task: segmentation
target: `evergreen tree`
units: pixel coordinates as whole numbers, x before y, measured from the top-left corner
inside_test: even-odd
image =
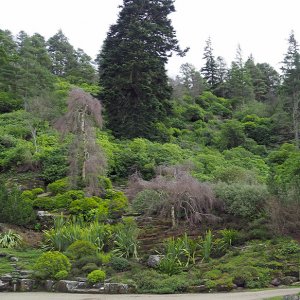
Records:
[[[293,128],[296,147],[299,148],[299,136],[300,110],[300,61],[299,46],[295,38],[294,32],[291,32],[288,41],[289,44],[288,49],[283,61],[282,71],[283,73],[283,88],[284,102],[287,110],[292,113]]]
[[[228,93],[228,88],[227,90],[226,82],[228,79],[228,70],[227,65],[223,57],[219,56],[218,55],[216,62],[216,67],[217,65],[216,72],[216,84],[214,90],[213,89],[214,94],[220,97],[227,97]]]
[[[205,66],[201,69],[201,73],[202,73],[204,78],[207,82],[208,84],[211,88],[215,87],[215,86],[217,82],[217,64],[214,57],[212,45],[210,36],[206,42],[206,45],[204,49],[204,54],[203,58],[205,61]]]
[[[53,89],[54,78],[50,71],[51,66],[51,62],[49,56],[47,52],[46,45],[44,38],[40,35],[36,34],[30,37],[24,32],[20,32],[17,38],[18,40],[18,67],[16,79],[17,93],[23,100],[25,104],[29,97],[37,96],[42,92],[49,91]]]
[[[184,88],[184,94],[191,95],[189,96],[195,97],[199,96],[207,87],[202,77],[201,76],[200,72],[198,72],[192,64],[186,63],[180,66],[180,73],[182,74],[181,78],[181,82]]]
[[[168,83],[165,67],[166,62],[173,51],[183,56],[185,51],[181,51],[168,15],[175,11],[174,0],[124,0],[123,5],[116,24],[111,26],[99,57],[100,84],[103,89],[101,94],[108,116],[108,127],[113,130],[114,134],[118,137],[130,138],[135,137],[153,137],[154,123],[168,114],[170,110],[169,100],[171,96],[171,88]]]
[[[235,61],[233,61],[229,73],[228,87],[229,89],[229,97],[233,99],[235,106],[243,105],[248,102],[254,99],[254,91],[250,75],[247,69],[245,68],[242,56],[242,52],[240,46],[238,46]]]
[[[76,63],[76,57],[75,50],[61,30],[59,30],[53,37],[49,38],[48,43],[48,50],[51,58],[52,66],[52,74],[62,77],[66,77],[70,71]]]

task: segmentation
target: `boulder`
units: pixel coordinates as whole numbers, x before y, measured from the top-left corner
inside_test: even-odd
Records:
[[[282,278],[282,284],[287,285],[291,285],[293,283],[298,281],[298,278],[293,276],[286,276]]]
[[[127,294],[129,292],[129,288],[128,284],[116,283],[104,283],[104,292],[108,294]]]
[[[55,281],[51,280],[45,280],[45,284],[44,286],[46,291],[48,292],[52,292],[54,291],[54,287]]]
[[[16,257],[12,256],[11,258],[10,256],[10,261],[14,262],[18,262],[20,260]]]
[[[277,278],[274,278],[271,282],[271,283],[273,286],[277,286],[281,285],[282,282],[281,279]]]
[[[9,274],[5,274],[1,276],[0,279],[1,280],[5,282],[10,282],[12,280],[12,276]]]
[[[54,287],[55,291],[60,292],[67,293],[71,293],[75,291],[73,290],[76,290],[78,286],[78,282],[77,281],[61,280],[57,282]]]
[[[164,256],[165,255],[150,255],[147,261],[147,265],[152,268],[153,268],[157,267]]]
[[[20,282],[20,291],[23,292],[29,292],[33,290],[33,288],[35,281],[31,279],[21,279]]]
[[[10,289],[10,283],[8,281],[4,281],[0,280],[0,292],[7,291],[11,290]]]
[[[199,293],[208,292],[209,289],[204,285],[200,285],[198,286],[191,286],[188,288],[188,292],[191,293]]]

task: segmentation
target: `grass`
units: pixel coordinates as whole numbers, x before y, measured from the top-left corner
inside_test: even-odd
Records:
[[[22,269],[30,270],[33,266],[37,259],[41,254],[42,252],[41,250],[33,249],[14,249],[0,248],[0,253],[5,253],[18,258],[19,260],[16,264]],[[0,257],[0,275],[2,275],[11,272],[13,269],[11,265],[11,262],[8,257]]]

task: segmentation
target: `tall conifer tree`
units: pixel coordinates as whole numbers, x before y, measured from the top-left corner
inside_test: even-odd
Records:
[[[101,96],[105,106],[108,117],[108,127],[113,130],[114,134],[118,137],[130,138],[135,137],[153,137],[155,122],[164,117],[169,111],[169,101],[171,94],[171,88],[168,83],[165,66],[166,62],[173,52],[184,55],[185,51],[181,51],[175,36],[175,32],[168,15],[175,11],[174,0],[124,0],[117,23],[111,26],[99,57],[100,84],[103,89]]]

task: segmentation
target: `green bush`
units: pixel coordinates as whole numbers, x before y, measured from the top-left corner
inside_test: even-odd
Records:
[[[26,190],[22,192],[21,197],[23,200],[27,200],[31,201],[29,200],[34,200],[36,195],[34,195],[34,193],[30,190]]]
[[[56,196],[55,197],[56,208],[63,208],[68,209],[73,201],[78,200],[83,200],[84,198],[84,192],[80,190],[69,190],[69,191],[59,194]]]
[[[95,284],[100,282],[104,282],[105,278],[106,278],[106,274],[105,271],[101,270],[96,270],[92,271],[92,272],[88,274],[87,279],[90,284]]]
[[[102,259],[95,255],[91,256],[85,256],[80,258],[76,260],[74,260],[73,265],[74,268],[82,269],[85,266],[91,264],[97,265],[99,267],[101,266],[103,262]]]
[[[245,218],[249,219],[253,219],[257,218],[262,211],[265,203],[269,195],[267,188],[263,185],[253,185],[241,184],[237,183],[229,185],[224,183],[219,183],[214,186],[214,190],[217,197],[225,202],[227,212],[236,216]]]
[[[59,272],[64,271],[68,273],[71,269],[71,265],[69,259],[63,254],[57,251],[50,251],[42,254],[38,259],[33,268],[35,272],[35,277],[39,278],[40,279],[55,279],[55,277]]]
[[[68,271],[64,270],[63,270],[61,271],[60,271],[54,275],[54,279],[58,281],[61,280],[65,279],[67,278],[69,274]]]
[[[137,194],[135,198],[134,198],[132,202],[132,206],[135,211],[139,213],[143,213],[147,212],[147,214],[152,214],[157,212],[164,198],[162,194],[154,190],[145,189]]]
[[[56,206],[55,198],[47,197],[39,197],[41,198],[36,198],[32,203],[33,208],[45,210],[53,210],[57,207]]]
[[[24,200],[21,195],[21,193],[18,188],[14,187],[9,190],[4,186],[6,185],[0,183],[0,218],[1,222],[6,223],[24,226],[28,224],[33,223],[36,217],[31,204],[28,200]]]
[[[124,193],[119,191],[115,191],[111,189],[107,189],[109,190],[106,190],[105,199],[110,201],[107,201],[109,210],[109,213],[111,217],[119,217],[123,214],[125,210],[128,205],[128,200]]]
[[[62,179],[56,180],[56,181],[49,184],[48,183],[47,190],[50,192],[54,195],[61,194],[65,193],[68,189],[69,185],[68,178],[64,178]]]
[[[130,262],[126,259],[122,257],[117,257],[113,256],[110,261],[110,266],[116,271],[118,271],[123,272],[131,269],[131,267]]]
[[[244,280],[245,287],[250,288],[260,288],[267,287],[269,284],[272,278],[269,269],[259,267],[249,266],[247,267],[243,267],[238,269],[233,272],[234,282],[238,281],[243,282]]]
[[[70,258],[75,259],[79,259],[86,256],[90,256],[95,255],[97,251],[97,247],[95,245],[88,241],[82,240],[78,240],[73,243],[67,248],[67,254]]]
[[[33,193],[34,197],[36,197],[41,194],[45,192],[44,191],[42,188],[35,188],[30,191]]]

